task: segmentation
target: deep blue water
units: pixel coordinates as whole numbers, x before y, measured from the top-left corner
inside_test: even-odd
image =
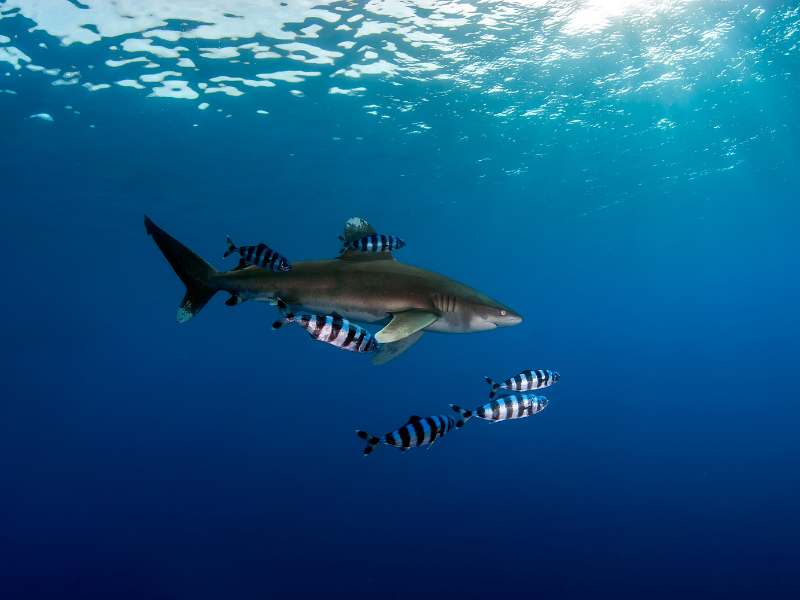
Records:
[[[800,116],[800,13],[793,3],[633,2],[332,3],[321,12],[287,1],[302,17],[280,20],[277,1],[260,11],[241,1],[194,3],[195,8],[149,0],[127,18],[110,2],[6,0],[0,11],[0,91],[0,102],[1,248],[4,254],[0,431],[0,597],[7,598],[553,597],[797,597],[800,418],[797,388]],[[174,322],[182,286],[143,229],[144,214],[220,268],[225,233],[244,241],[266,241],[295,260],[334,257],[344,220],[357,215],[409,242],[397,257],[464,282],[515,308],[526,320],[516,327],[465,335],[431,335],[386,367],[315,342],[294,328],[271,332],[276,309],[256,302],[228,309],[221,295],[187,325]],[[471,423],[427,451],[382,447],[366,459],[352,430],[390,431],[412,415],[446,413],[448,402],[477,406],[486,396],[482,376],[508,377],[524,368],[553,368],[562,374],[545,411],[529,419],[499,424]],[[151,98],[146,74],[170,71],[199,97]],[[203,58],[201,50],[254,43],[270,47],[276,58]],[[151,39],[197,64],[181,70],[173,57],[120,49],[126,39]],[[277,83],[268,88],[227,81],[244,94],[205,93],[199,84],[221,76]],[[338,54],[322,64],[290,57],[293,41]],[[370,31],[335,29],[353,14],[390,25]],[[352,78],[337,71],[381,60],[395,66]],[[255,77],[257,72],[319,71],[299,82]],[[149,55],[161,67],[107,66],[105,61]],[[144,37],[157,28],[182,33],[178,40]],[[199,23],[232,23],[233,30],[202,32]],[[120,80],[139,81],[144,90],[114,84]]]

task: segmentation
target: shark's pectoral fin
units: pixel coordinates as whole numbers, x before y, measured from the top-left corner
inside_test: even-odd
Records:
[[[380,331],[376,334],[375,338],[379,343],[386,344],[396,342],[414,334],[428,326],[438,319],[439,315],[428,311],[418,310],[410,310],[394,314],[392,320]]]
[[[424,331],[419,331],[396,342],[380,344],[372,360],[372,364],[377,365],[383,365],[394,359],[414,345],[423,335]]]

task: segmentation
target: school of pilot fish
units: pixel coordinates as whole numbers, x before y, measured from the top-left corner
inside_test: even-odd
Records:
[[[518,324],[523,319],[511,309],[465,285],[443,276],[398,262],[391,253],[406,246],[406,242],[397,236],[377,233],[364,219],[352,218],[346,224],[339,255],[335,260],[293,263],[265,243],[238,246],[227,236],[224,258],[237,254],[240,262],[232,270],[221,273],[146,217],[145,228],[186,287],[186,293],[177,313],[178,322],[186,322],[197,314],[218,290],[230,293],[225,305],[235,306],[248,300],[267,302],[276,306],[281,316],[271,325],[275,330],[292,323],[305,330],[313,340],[353,353],[373,354],[373,364],[383,364],[395,358],[416,343],[425,331],[464,333]],[[414,415],[397,428],[382,435],[374,435],[364,430],[356,430],[357,437],[366,443],[362,453],[369,456],[379,444],[397,447],[403,452],[415,447],[430,446],[450,432],[461,428],[473,418],[493,422],[524,419],[542,412],[549,404],[548,398],[530,392],[552,386],[560,380],[559,372],[549,369],[528,369],[500,382],[484,377],[489,386],[489,401],[471,408],[450,404],[451,413],[422,417]],[[389,318],[389,322],[375,335],[359,323],[379,323]]]

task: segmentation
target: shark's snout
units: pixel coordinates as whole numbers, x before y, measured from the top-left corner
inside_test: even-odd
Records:
[[[520,324],[523,320],[522,316],[514,311],[506,308],[500,311],[498,316],[493,320],[497,326],[512,326]]]
[[[495,327],[504,327],[517,325],[523,321],[522,316],[508,307],[500,305],[492,310],[490,312],[487,316],[487,321],[491,323]]]

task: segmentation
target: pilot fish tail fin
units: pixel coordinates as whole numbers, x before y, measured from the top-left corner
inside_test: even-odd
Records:
[[[473,411],[464,409],[459,406],[455,404],[450,404],[451,409],[459,414],[459,418],[456,422],[456,427],[459,428],[463,427],[466,422],[474,415]]]
[[[234,244],[230,237],[231,236],[226,236],[226,249],[223,255],[223,258],[226,258],[232,254],[237,251],[238,247]]]
[[[277,307],[282,314],[282,318],[275,321],[272,325],[272,329],[275,330],[279,329],[286,323],[293,322],[295,317],[293,313],[290,311],[288,306],[282,299],[278,298],[277,301]]]
[[[490,385],[490,389],[489,398],[493,398],[497,395],[497,390],[499,389],[501,384],[498,383],[489,377],[487,375],[484,379],[486,383]]]
[[[372,435],[367,432],[363,430],[356,430],[356,435],[361,439],[368,442],[363,451],[363,455],[366,456],[372,453],[377,445],[380,443],[380,438],[376,436]]]
[[[151,236],[162,253],[186,287],[186,293],[177,311],[177,321],[181,323],[188,321],[198,313],[208,302],[219,289],[211,282],[217,271],[203,259],[156,225],[149,217],[145,216],[144,221],[146,232]]]

